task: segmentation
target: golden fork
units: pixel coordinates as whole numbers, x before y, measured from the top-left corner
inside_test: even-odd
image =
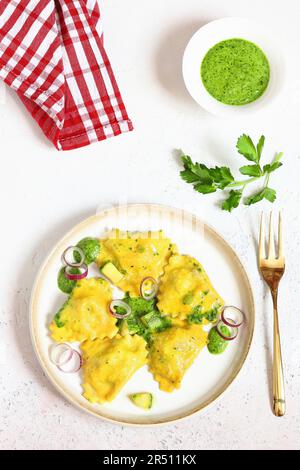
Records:
[[[273,228],[273,217],[271,211],[269,226],[269,233],[268,254],[266,257],[265,248],[265,228],[264,215],[262,212],[260,230],[259,253],[259,265],[260,271],[265,281],[270,288],[272,296],[273,302],[274,319],[273,346],[273,411],[276,416],[284,416],[286,409],[283,368],[281,352],[281,348],[279,326],[277,302],[278,296],[278,287],[285,270],[285,259],[283,255],[282,228],[282,220],[281,213],[279,214],[278,233],[278,241],[277,254],[275,251],[275,246]]]

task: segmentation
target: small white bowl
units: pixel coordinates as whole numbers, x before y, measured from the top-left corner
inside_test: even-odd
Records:
[[[193,35],[184,52],[182,69],[184,81],[187,89],[196,102],[209,112],[220,117],[239,117],[255,112],[268,105],[279,95],[284,81],[285,69],[283,58],[279,47],[273,39],[271,32],[266,32],[266,29],[252,21],[240,18],[225,18],[208,23],[202,27]],[[226,105],[220,102],[211,96],[203,85],[201,78],[200,70],[202,62],[208,50],[221,41],[233,38],[240,38],[248,40],[254,43],[262,49],[268,59],[270,66],[270,79],[268,87],[262,96],[258,99],[250,104],[239,106]]]

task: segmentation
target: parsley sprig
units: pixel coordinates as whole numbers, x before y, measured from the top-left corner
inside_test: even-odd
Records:
[[[261,166],[261,160],[262,152],[264,147],[265,137],[261,136],[256,146],[248,135],[243,134],[238,140],[236,146],[239,153],[252,163],[247,165],[242,166],[239,170],[241,174],[250,178],[239,181],[234,178],[229,168],[225,166],[210,168],[203,164],[198,162],[194,163],[190,157],[184,154],[181,158],[184,168],[180,173],[182,179],[188,183],[193,185],[195,191],[204,194],[208,194],[213,193],[219,190],[226,190],[227,194],[227,198],[221,204],[222,209],[230,212],[239,206],[245,191],[248,185],[255,182],[260,179],[264,179],[262,188],[257,192],[249,196],[244,198],[243,203],[248,206],[259,202],[265,199],[273,203],[276,199],[276,191],[269,186],[270,175],[275,171],[282,166],[281,159],[284,153],[278,153],[271,163]]]

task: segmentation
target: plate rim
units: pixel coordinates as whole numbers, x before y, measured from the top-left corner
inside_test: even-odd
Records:
[[[30,336],[34,352],[43,371],[50,382],[59,393],[73,405],[81,410],[90,414],[99,419],[115,424],[134,427],[153,427],[173,424],[187,419],[203,412],[218,401],[223,394],[227,392],[239,374],[246,362],[253,340],[256,316],[254,296],[250,278],[247,271],[235,250],[227,240],[212,226],[193,213],[181,208],[163,204],[151,203],[129,203],[122,205],[113,205],[98,212],[86,218],[74,226],[58,240],[45,257],[36,275],[32,288],[29,305],[29,326]],[[101,218],[105,217],[108,212],[121,211],[137,208],[139,209],[144,208],[148,209],[171,211],[176,214],[183,213],[187,214],[199,223],[215,237],[219,241],[229,249],[244,276],[244,280],[248,291],[253,320],[248,342],[239,362],[230,376],[226,381],[220,391],[215,393],[201,405],[179,416],[163,419],[155,418],[155,421],[147,422],[134,422],[127,420],[109,417],[101,414],[101,411],[98,412],[86,407],[81,402],[77,401],[55,380],[43,359],[43,356],[39,350],[37,337],[34,322],[37,313],[35,304],[37,300],[40,289],[39,285],[49,261],[64,240],[82,229],[85,225],[89,225],[93,219]]]

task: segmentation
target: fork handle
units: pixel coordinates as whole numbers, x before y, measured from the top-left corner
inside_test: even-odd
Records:
[[[272,292],[273,303],[274,313],[274,327],[273,350],[273,410],[275,415],[279,417],[284,416],[286,409],[284,379],[282,360],[280,335],[277,302],[277,295],[278,297],[277,290]]]

